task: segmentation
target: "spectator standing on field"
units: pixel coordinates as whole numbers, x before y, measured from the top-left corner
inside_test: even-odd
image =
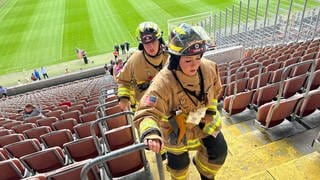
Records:
[[[125,44],[126,52],[129,52],[129,49],[130,43],[126,41]]]
[[[88,61],[87,56],[85,51],[83,49],[82,53],[82,57],[85,64],[88,64]]]
[[[126,53],[125,48],[125,44],[120,44],[120,47],[122,51],[122,54],[125,54]]]
[[[114,50],[118,52],[119,54],[119,45],[117,44],[114,45]]]
[[[41,72],[42,74],[44,79],[49,78],[45,67],[41,67]]]
[[[41,80],[40,74],[35,68],[34,72],[34,76],[39,80]]]
[[[116,62],[119,55],[119,52],[115,50],[114,49],[113,56],[114,54],[114,59]]]

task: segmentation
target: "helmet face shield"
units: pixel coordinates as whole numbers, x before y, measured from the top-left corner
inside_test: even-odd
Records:
[[[154,34],[141,34],[140,39],[140,40],[142,44],[146,44],[154,42],[156,39],[157,41],[157,39]]]
[[[144,22],[138,25],[136,32],[136,36],[137,40],[141,43],[146,44],[150,43],[156,40],[156,39],[160,39],[162,35],[161,31],[157,24],[156,24],[152,22]]]
[[[204,41],[199,41],[201,42],[193,42],[193,44],[192,44],[188,47],[181,51],[181,55],[184,56],[184,55],[187,56],[199,54],[201,54],[205,52],[206,48]]]
[[[172,31],[170,35],[169,50],[170,53],[181,56],[188,56],[192,55],[201,54],[205,52],[206,50],[206,42],[209,38],[209,37],[203,28],[199,26],[191,26],[187,24],[184,23],[174,28]]]

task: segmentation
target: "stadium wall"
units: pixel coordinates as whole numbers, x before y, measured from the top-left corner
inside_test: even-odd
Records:
[[[38,81],[35,81],[31,83],[27,84],[14,86],[7,89],[7,92],[8,96],[11,96],[20,94],[36,90],[38,90],[49,87],[74,81],[83,79],[97,76],[102,75],[106,73],[104,68],[102,67],[97,67],[95,68],[90,69],[86,70],[83,70],[79,72],[74,72],[67,74]]]

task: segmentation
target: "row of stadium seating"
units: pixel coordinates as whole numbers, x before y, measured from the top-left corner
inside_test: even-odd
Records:
[[[49,111],[45,113],[46,117],[34,117],[19,121],[20,116],[15,116],[17,120],[5,118],[1,118],[0,123],[0,171],[5,172],[0,174],[0,179],[19,179],[23,178],[30,179],[80,179],[80,173],[82,168],[88,164],[90,159],[98,157],[101,158],[109,158],[109,154],[117,150],[123,152],[122,148],[134,146],[134,149],[125,157],[121,157],[107,162],[98,163],[88,170],[83,177],[87,177],[90,179],[100,179],[124,176],[128,174],[137,174],[141,177],[147,178],[151,177],[150,170],[144,152],[145,145],[138,142],[131,122],[132,112],[123,112],[117,104],[117,96],[110,92],[115,92],[115,84],[105,86],[106,83],[105,78],[98,88],[91,89],[90,95],[81,97],[77,104],[92,106],[90,102],[95,101],[99,103],[94,103],[95,109],[87,113],[82,114],[81,110],[74,110],[70,111],[70,107],[64,105],[58,106],[60,99],[54,103],[48,103],[42,106]],[[98,89],[99,95],[88,101],[92,94],[96,94]],[[132,159],[130,163],[122,164],[127,159]],[[134,173],[144,167],[144,171],[138,173]],[[59,87],[61,91],[64,91],[64,87]],[[71,100],[64,98],[63,102]],[[104,173],[100,173],[102,168]]]
[[[320,97],[320,91],[319,87],[320,83],[320,39],[301,43],[293,43],[286,45],[282,45],[274,47],[268,47],[256,50],[255,54],[251,56],[225,64],[219,65],[220,73],[220,78],[222,79],[223,89],[219,99],[223,101],[223,108],[228,116],[232,116],[248,109],[255,110],[256,123],[263,128],[271,128],[281,123],[285,120],[299,120],[311,114],[320,108],[320,102],[316,100]]]

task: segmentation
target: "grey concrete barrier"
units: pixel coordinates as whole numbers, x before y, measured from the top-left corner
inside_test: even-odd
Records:
[[[27,84],[19,85],[7,88],[7,92],[8,96],[11,96],[20,94],[36,90],[38,90],[49,87],[74,81],[83,79],[97,76],[102,75],[106,73],[104,68],[102,67],[95,67],[97,68],[93,68],[77,72],[73,72],[66,74],[54,77],[48,79],[44,79],[32,82]]]

